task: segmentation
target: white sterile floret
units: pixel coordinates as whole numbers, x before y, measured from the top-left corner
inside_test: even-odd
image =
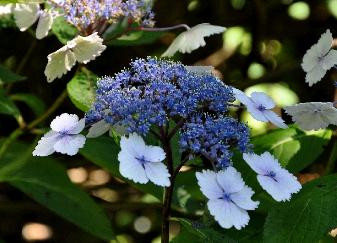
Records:
[[[38,19],[38,23],[36,31],[36,38],[41,39],[47,36],[50,29],[53,23],[54,18],[57,16],[56,12],[52,12],[52,10],[41,10],[39,4],[35,3],[28,4],[16,4],[12,6],[12,10],[15,20],[16,25],[19,27],[20,31],[24,31],[31,27]]]
[[[332,45],[333,39],[332,35],[329,29],[323,34],[322,34],[318,42],[311,47],[306,53],[303,58],[302,67],[306,74],[306,82],[311,86],[319,81],[323,78],[327,71],[337,64],[337,51],[331,49]]]
[[[106,46],[102,44],[104,40],[100,38],[96,32],[86,37],[78,36],[72,40],[67,42],[67,44],[58,50],[52,53],[47,56],[48,62],[46,68],[44,72],[47,78],[47,82],[52,82],[54,79],[62,77],[66,73],[75,65],[76,61],[80,62],[85,64],[94,59],[102,53],[106,48]]]
[[[79,133],[84,129],[85,125],[85,119],[79,120],[78,115],[63,113],[52,121],[50,126],[52,130],[45,134],[40,140],[34,150],[33,153],[34,156],[47,156],[55,152],[55,151],[64,154],[70,155],[74,155],[78,153],[79,149],[83,147],[86,139],[85,136]]]
[[[222,227],[228,229],[234,226],[236,229],[240,229],[247,225],[249,221],[249,216],[247,210],[253,210],[257,208],[260,202],[252,201],[251,197],[254,193],[252,189],[245,185],[240,173],[236,171],[233,167],[229,167],[216,173],[216,172],[208,170],[203,170],[201,173],[197,171],[196,175],[200,189],[202,192],[209,200],[207,204],[210,213],[220,225]]]
[[[5,5],[0,5],[0,17],[3,16],[8,15],[12,13],[12,4],[3,4]]]
[[[169,57],[173,56],[176,52],[187,53],[191,53],[192,51],[197,49],[206,45],[204,38],[215,34],[223,33],[226,29],[225,27],[219,26],[211,25],[207,23],[203,23],[190,28],[190,29],[179,34],[164,53],[163,52],[162,57]]]
[[[298,181],[296,177],[280,166],[279,162],[268,152],[262,153],[264,154],[259,155],[252,153],[244,153],[243,156],[244,159],[251,168],[258,174],[257,179],[262,188],[268,192],[276,201],[283,201],[290,200],[292,194],[297,193],[301,189],[301,185]]]
[[[166,187],[170,186],[170,175],[166,166],[162,161],[164,160],[166,156],[164,150],[158,146],[154,146],[146,145],[142,137],[135,133],[129,135],[129,137],[122,136],[120,142],[121,150],[118,155],[118,159],[120,162],[119,168],[121,175],[135,182],[143,184],[147,183],[150,181],[157,185],[161,186]]]
[[[192,73],[203,75],[204,74],[209,74],[211,75],[214,70],[214,67],[212,66],[185,66],[186,70]]]
[[[235,88],[233,88],[233,92],[236,99],[246,106],[248,111],[254,119],[264,122],[270,122],[274,124],[276,126],[282,128],[287,128],[287,126],[284,122],[281,117],[280,117],[274,112],[272,110],[275,106],[275,104],[273,100],[266,94],[262,92],[253,92],[249,98],[244,92],[243,92]]]
[[[316,130],[320,129],[325,128],[330,124],[337,125],[337,110],[332,102],[309,102],[307,103],[301,103],[291,106],[286,107],[284,108],[287,114],[291,115],[293,120],[301,129],[306,130]]]

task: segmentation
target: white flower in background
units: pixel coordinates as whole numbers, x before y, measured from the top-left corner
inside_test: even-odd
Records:
[[[272,123],[276,126],[282,128],[287,128],[287,126],[282,119],[276,113],[271,110],[275,107],[275,103],[268,95],[263,92],[253,92],[249,98],[244,92],[243,92],[235,88],[233,88],[233,92],[236,99],[246,106],[248,111],[254,119],[264,122],[268,122],[268,121]]]
[[[252,153],[244,153],[243,156],[244,159],[251,168],[258,174],[257,179],[262,188],[268,192],[276,201],[283,201],[290,200],[292,194],[297,192],[301,189],[301,185],[298,181],[296,177],[280,166],[279,162],[268,152],[259,155]]]
[[[120,142],[121,150],[118,155],[118,159],[120,163],[119,169],[121,174],[125,177],[138,183],[144,184],[150,181],[157,185],[161,186],[166,187],[170,186],[170,175],[168,172],[166,165],[162,162],[165,158],[165,152],[161,147],[157,146],[152,146],[146,145],[142,137],[134,133],[129,135],[129,137],[123,136]]]
[[[225,31],[226,29],[225,27],[219,26],[211,25],[207,23],[203,23],[198,25],[197,25],[179,34],[164,53],[163,52],[162,57],[169,57],[173,56],[176,52],[186,53],[191,53],[192,51],[197,49],[206,45],[204,38],[212,35],[221,33]]]
[[[251,198],[254,193],[252,189],[245,185],[240,173],[236,171],[233,167],[226,168],[228,169],[217,172],[206,170],[196,173],[198,183],[202,192],[209,200],[207,204],[210,214],[214,216],[215,220],[219,223],[221,227],[228,229],[234,226],[236,229],[240,229],[247,225],[249,221],[249,216],[247,210],[253,210],[257,208],[260,202],[252,201]]]
[[[12,13],[12,4],[6,4],[4,5],[0,5],[0,17],[3,16],[8,15]]]
[[[337,110],[332,102],[309,102],[307,103],[301,103],[291,106],[286,107],[284,108],[287,114],[291,115],[293,120],[301,129],[306,130],[316,130],[320,129],[325,128],[330,124],[337,125]]]
[[[106,48],[106,46],[102,44],[103,40],[95,33],[85,37],[79,36],[76,37],[72,40],[67,42],[67,44],[58,50],[48,55],[48,63],[44,72],[47,78],[47,82],[51,82],[57,78],[59,78],[70,70],[75,65],[76,61],[80,62],[85,64],[94,59],[102,53]]]
[[[70,155],[74,155],[78,153],[79,149],[83,147],[86,139],[85,136],[79,133],[84,129],[85,125],[85,119],[79,120],[78,115],[64,113],[58,116],[51,122],[50,126],[52,130],[45,134],[40,140],[34,150],[33,153],[34,156],[47,156],[55,152],[55,151],[64,154]]]
[[[36,31],[36,38],[41,39],[47,36],[50,29],[53,23],[54,18],[56,17],[56,13],[52,13],[51,10],[41,10],[39,4],[35,3],[28,4],[16,4],[12,7],[12,11],[14,16],[16,25],[19,27],[20,31],[25,31],[31,26],[38,20],[38,23]]]
[[[214,67],[212,66],[185,66],[186,70],[193,73],[202,75],[203,74],[209,74],[211,75],[214,70]]]
[[[311,86],[319,81],[323,78],[327,71],[337,64],[337,51],[331,49],[332,45],[333,39],[332,35],[329,29],[323,34],[322,34],[318,42],[311,47],[306,53],[303,58],[302,67],[306,74],[306,82]]]

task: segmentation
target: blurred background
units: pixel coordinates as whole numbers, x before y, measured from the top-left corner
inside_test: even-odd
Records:
[[[328,72],[323,81],[310,88],[305,82],[305,74],[300,66],[303,55],[319,38],[328,27],[336,37],[337,0],[304,1],[276,0],[155,0],[154,5],[156,27],[164,27],[184,23],[193,26],[200,23],[208,23],[227,27],[227,31],[222,35],[216,35],[206,39],[207,46],[185,55],[178,54],[174,58],[187,65],[213,65],[216,69],[216,73],[225,83],[250,92],[258,90],[268,92],[280,107],[306,101],[332,101],[336,98],[333,82],[337,77],[332,71]],[[60,155],[52,155],[66,166],[69,179],[87,192],[106,210],[116,230],[119,234],[118,239],[120,243],[145,242],[160,242],[160,205],[156,199],[114,178],[79,155],[66,158]],[[0,237],[7,242],[66,242],[102,242],[69,223],[37,203],[21,192],[7,184],[0,183]],[[43,73],[47,62],[47,55],[62,46],[54,35],[38,41],[27,32],[20,32],[10,20],[0,20],[0,63],[26,77],[27,81],[19,83],[12,87],[13,93],[30,92],[40,99],[45,107],[50,107],[74,74],[74,70],[49,85]],[[112,75],[120,70],[136,57],[160,56],[179,32],[165,33],[147,45],[123,46],[111,46],[94,62],[89,63],[87,67],[99,76]],[[16,128],[16,121],[8,116],[0,115],[0,137],[6,137]],[[248,121],[252,128],[252,135],[264,133],[270,125],[252,120],[246,112],[240,112],[242,119]],[[67,99],[56,114],[65,112],[83,114]],[[35,114],[23,103],[18,105],[25,117],[33,119]],[[34,138],[26,134],[21,140],[32,143]],[[180,231],[178,225],[172,224],[172,233]],[[291,122],[290,118],[282,114],[286,122]],[[25,65],[20,65],[23,59],[27,59]]]

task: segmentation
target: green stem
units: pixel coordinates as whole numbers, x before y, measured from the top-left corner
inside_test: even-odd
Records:
[[[328,160],[326,167],[325,173],[323,174],[327,175],[330,174],[334,171],[335,165],[336,159],[337,161],[337,141],[334,141],[333,144],[329,159]]]
[[[18,128],[14,130],[4,142],[0,148],[0,163],[4,155],[8,148],[16,139],[18,137],[24,133],[24,131],[20,128]]]

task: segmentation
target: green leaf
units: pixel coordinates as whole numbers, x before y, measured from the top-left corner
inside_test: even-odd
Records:
[[[19,116],[20,118],[20,112],[16,106],[6,95],[3,89],[0,89],[0,113],[3,114],[11,115],[18,119]]]
[[[83,67],[80,71],[75,74],[75,75],[67,85],[67,90],[70,98],[74,105],[79,109],[85,112],[87,112],[91,107],[95,100],[96,92],[96,86],[97,76],[85,68]]]
[[[315,161],[324,150],[324,146],[328,143],[332,135],[332,130],[323,130],[308,132],[304,132],[294,127],[291,127],[287,129],[278,129],[268,134],[256,137],[251,141],[254,145],[254,151],[257,153],[262,153],[266,151],[270,151],[275,156],[279,159],[283,166],[285,166],[290,172],[297,173]]]
[[[99,238],[107,240],[113,239],[114,237],[109,220],[103,212],[89,196],[72,183],[70,181],[63,167],[51,159],[42,157],[34,158],[29,155],[28,160],[20,158],[7,164],[0,169],[0,181],[9,183],[24,192],[35,200],[59,215]],[[4,160],[8,160],[7,156]]]
[[[52,27],[52,31],[61,43],[65,45],[68,41],[72,40],[77,34],[78,32],[76,28],[68,23],[65,19],[64,16],[58,16],[54,21]]]
[[[123,177],[119,172],[119,162],[117,158],[118,154],[120,150],[119,146],[111,137],[102,136],[94,139],[87,139],[86,143],[84,148],[80,150],[80,153],[86,158],[96,164],[102,167],[108,171],[114,176],[124,181],[126,181],[140,190],[153,195],[160,200],[162,200],[163,191],[162,187],[157,186],[151,183],[143,184],[135,183]]]
[[[139,31],[135,31],[137,32],[132,32],[126,35],[121,36],[117,39],[112,40],[107,43],[107,45],[120,46],[134,46],[141,45],[150,44],[154,42],[161,37],[164,33],[162,32],[155,32]]]
[[[22,76],[21,76],[11,71],[4,67],[5,66],[0,65],[0,85],[6,83],[12,83],[24,80],[27,78]]]
[[[328,232],[337,227],[337,213],[336,209],[337,201],[337,196],[336,192],[337,188],[337,174],[320,178],[304,185],[302,190],[298,194],[294,196],[290,202],[280,204],[272,209],[268,216],[265,224],[264,237],[264,242],[278,243],[279,242],[295,243],[299,242],[312,243],[317,242],[326,235]]]
[[[40,116],[46,110],[46,106],[42,100],[36,96],[28,93],[18,93],[10,96],[11,100],[25,103],[34,113],[36,116]]]

